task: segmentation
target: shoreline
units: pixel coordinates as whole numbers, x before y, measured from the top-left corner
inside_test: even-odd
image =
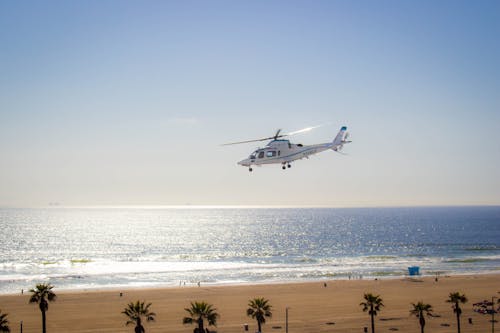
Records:
[[[218,282],[209,282],[199,281],[205,287],[237,287],[239,286],[246,287],[265,285],[298,284],[317,283],[343,281],[368,281],[387,280],[410,279],[435,279],[436,274],[424,274],[411,276],[409,275],[398,275],[362,276],[353,274],[353,278],[337,277],[333,277],[313,279],[302,279],[267,281]],[[173,289],[180,288],[180,289],[193,287],[198,288],[197,282],[189,282],[186,280],[184,285],[170,284],[165,284],[135,285],[112,286],[108,287],[104,286],[94,287],[72,288],[63,288],[59,289],[59,293],[78,293],[82,290],[86,292],[102,292],[115,291],[138,290]],[[492,270],[491,271],[454,273],[439,274],[438,278],[462,277],[473,276],[493,276],[498,275],[500,281],[500,271]],[[0,292],[0,297],[4,296],[19,295],[19,291],[14,291],[10,292]],[[46,281],[33,281],[33,284],[28,288],[22,290],[27,291],[37,283],[51,283]]]
[[[203,300],[213,304],[221,315],[216,332],[244,332],[242,324],[250,324],[250,333],[255,331],[255,322],[245,314],[248,300],[255,297],[266,297],[273,307],[273,315],[262,328],[264,332],[285,333],[285,310],[289,307],[289,333],[340,332],[363,332],[363,327],[369,327],[369,316],[361,310],[359,303],[363,301],[363,293],[370,292],[380,295],[385,304],[376,319],[377,331],[398,330],[402,332],[420,332],[417,319],[409,315],[410,303],[423,301],[432,305],[437,316],[427,320],[426,332],[456,332],[456,318],[446,300],[450,292],[460,291],[470,299],[463,307],[462,324],[464,332],[485,332],[491,328],[490,317],[474,312],[472,304],[493,297],[500,297],[500,274],[479,274],[475,275],[441,275],[436,282],[434,277],[430,276],[351,280],[330,280],[284,283],[268,283],[244,285],[194,285],[177,287],[141,288],[118,288],[111,290],[58,290],[56,285],[54,291],[58,296],[57,302],[50,303],[47,319],[48,332],[133,332],[133,326],[125,326],[125,317],[121,313],[128,302],[139,300],[152,303],[151,310],[157,313],[156,322],[145,324],[146,332],[178,332],[191,333],[194,327],[182,325],[181,320],[190,301]],[[22,319],[25,333],[38,332],[41,326],[40,312],[37,305],[28,304],[29,292],[24,294],[0,295],[0,307],[3,313],[8,313],[12,331],[17,331],[17,325]],[[468,318],[474,323],[469,325]]]
[[[300,279],[272,281],[258,281],[226,282],[209,282],[199,281],[205,287],[235,287],[239,286],[248,287],[262,285],[297,284],[330,282],[339,281],[349,281],[394,280],[412,278],[434,279],[437,275],[433,274],[424,274],[411,276],[409,275],[398,275],[362,276],[362,278],[354,274],[352,279],[342,277],[336,278],[332,277],[313,279]],[[77,293],[82,291],[89,292],[101,292],[126,290],[159,289],[189,288],[188,287],[198,288],[197,282],[189,282],[186,280],[186,284],[181,286],[176,284],[164,284],[138,285],[134,286],[130,285],[105,287],[107,286],[76,288],[63,288],[59,289],[59,293]],[[500,280],[500,271],[493,270],[482,272],[472,272],[439,274],[438,277],[443,278],[466,276],[479,276],[498,275]],[[20,291],[4,292],[0,292],[0,296],[18,295]],[[51,283],[46,281],[33,281],[33,285],[23,290],[27,291],[37,283]]]

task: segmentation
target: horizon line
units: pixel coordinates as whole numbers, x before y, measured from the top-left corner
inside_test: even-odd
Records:
[[[115,205],[66,205],[54,204],[25,206],[4,206],[0,205],[0,209],[305,209],[309,208],[326,209],[339,209],[360,208],[358,209],[369,208],[437,208],[441,207],[444,208],[448,207],[452,208],[465,207],[500,207],[500,203],[496,204],[418,204],[412,205],[408,204],[402,205],[331,205],[286,205],[282,204],[278,205],[220,205],[216,204],[210,205],[197,205],[193,204],[175,205],[139,205],[135,204]]]

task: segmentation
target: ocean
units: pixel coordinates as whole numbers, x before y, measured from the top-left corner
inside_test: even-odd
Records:
[[[488,207],[341,208],[238,208],[194,207],[155,208],[74,208],[20,209],[0,209],[0,294],[16,293],[33,287],[36,283],[49,282],[57,288],[77,290],[137,287],[164,287],[203,284],[244,284],[352,279],[397,278],[407,275],[409,266],[419,266],[421,275],[479,274],[500,272],[500,206]]]

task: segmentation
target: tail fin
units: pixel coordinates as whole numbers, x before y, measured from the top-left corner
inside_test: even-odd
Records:
[[[339,145],[348,142],[345,142],[345,137],[347,134],[347,127],[345,126],[343,126],[340,130],[335,138],[332,143],[335,145]]]
[[[347,131],[347,127],[343,125],[335,138],[332,143],[332,149],[336,151],[340,151],[342,149],[343,145],[344,144],[352,142],[347,140],[349,134]]]

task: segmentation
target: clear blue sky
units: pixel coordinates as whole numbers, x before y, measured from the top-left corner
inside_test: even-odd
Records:
[[[70,205],[307,205],[346,206],[500,204],[500,1],[0,1],[0,206],[42,206],[52,202]],[[287,132],[322,123],[330,124],[293,140],[307,144],[330,141],[342,125],[348,126],[353,143],[345,149],[349,157],[326,151],[283,172],[279,165],[258,168],[252,173],[235,164],[256,148],[255,144],[221,147],[221,143],[272,135],[278,127]]]

